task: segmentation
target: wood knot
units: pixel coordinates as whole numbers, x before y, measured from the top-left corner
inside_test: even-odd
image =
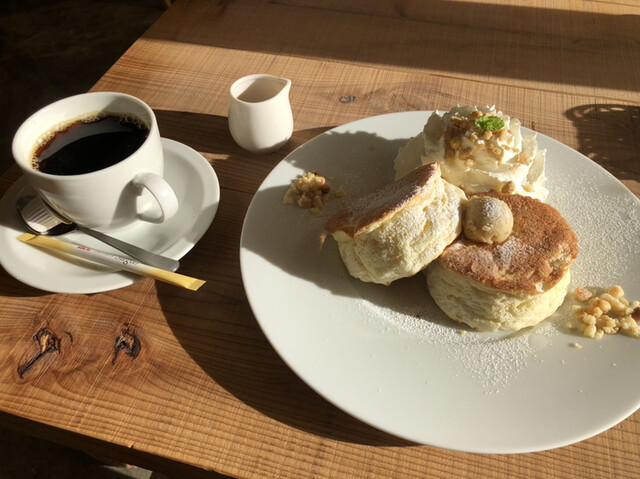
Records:
[[[354,102],[356,98],[355,96],[350,96],[341,96],[339,99],[340,102],[344,104],[348,104]]]
[[[28,361],[18,366],[18,374],[21,379],[24,378],[25,374],[32,368],[34,364],[47,354],[56,351],[60,351],[60,340],[52,331],[47,328],[40,328],[33,337],[33,340],[38,344],[38,352]]]
[[[121,351],[123,351],[133,359],[136,359],[140,352],[141,348],[141,344],[136,334],[132,332],[130,324],[125,324],[120,334],[116,339],[114,346],[114,353],[112,361],[114,365]]]

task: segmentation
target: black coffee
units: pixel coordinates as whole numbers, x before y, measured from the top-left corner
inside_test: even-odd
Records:
[[[103,169],[118,163],[132,154],[142,145],[149,133],[148,127],[140,120],[132,116],[105,114],[93,118],[74,121],[60,127],[48,134],[43,143],[35,149],[32,166],[35,170],[54,175],[75,175],[87,173]]]

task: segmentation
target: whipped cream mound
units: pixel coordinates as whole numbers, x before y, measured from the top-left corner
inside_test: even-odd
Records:
[[[434,112],[429,118],[422,132],[400,148],[394,162],[396,180],[404,176],[417,167],[437,161],[441,162],[442,178],[461,188],[468,194],[493,190],[500,192],[534,197],[544,202],[549,192],[544,188],[545,150],[539,150],[535,133],[522,135],[520,121],[502,113],[493,107],[458,106],[445,113]]]

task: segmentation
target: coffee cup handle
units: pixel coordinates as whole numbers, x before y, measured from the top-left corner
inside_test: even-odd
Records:
[[[131,183],[138,189],[140,195],[146,188],[155,199],[160,209],[160,216],[152,219],[144,218],[150,221],[160,223],[174,216],[178,210],[178,200],[172,188],[163,178],[156,174],[147,172],[136,175]]]

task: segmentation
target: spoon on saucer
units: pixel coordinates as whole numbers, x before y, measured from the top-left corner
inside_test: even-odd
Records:
[[[89,235],[111,246],[145,264],[170,271],[176,271],[179,267],[179,261],[151,252],[117,239],[100,232],[75,224],[50,208],[46,203],[36,196],[22,196],[17,199],[16,205],[18,212],[28,229],[34,233],[45,236],[56,236],[65,234],[76,230]]]

